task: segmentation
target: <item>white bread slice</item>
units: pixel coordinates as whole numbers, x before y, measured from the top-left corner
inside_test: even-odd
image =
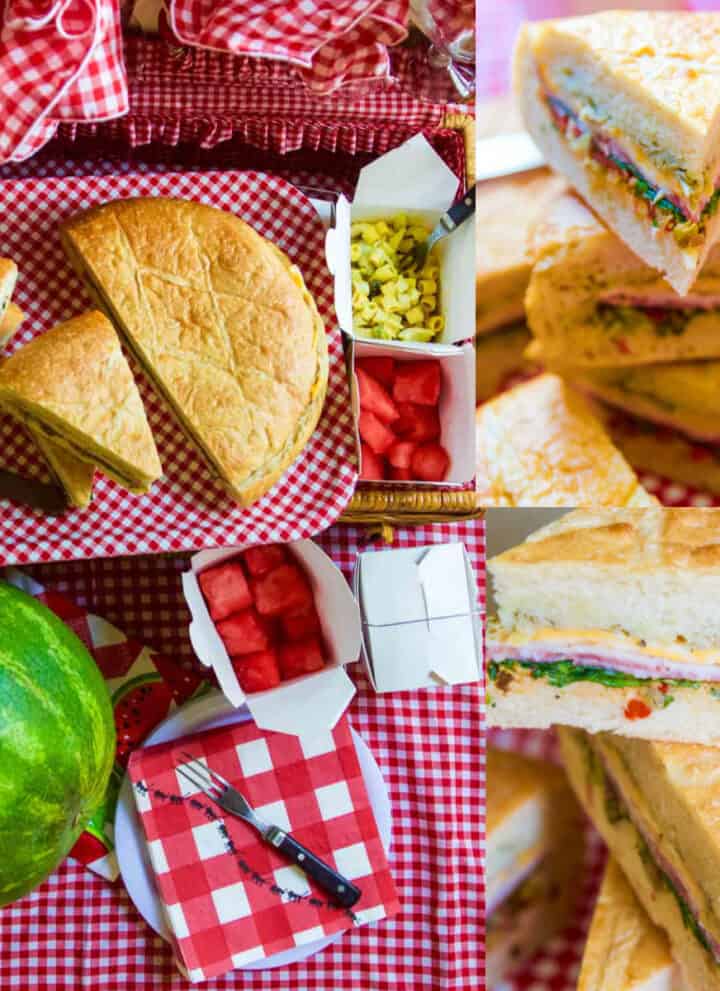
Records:
[[[720,237],[720,212],[708,217],[700,243],[682,245],[673,234],[652,226],[645,200],[636,198],[626,180],[616,181],[613,172],[595,162],[581,142],[570,143],[555,127],[543,95],[544,88],[563,100],[593,127],[600,125],[609,136],[620,143],[649,181],[673,192],[680,172],[691,185],[690,199],[706,195],[715,185],[720,142],[720,15],[610,11],[588,17],[526,24],[519,35],[514,62],[515,87],[526,126],[551,166],[563,174],[605,221],[645,263],[664,273],[671,286],[680,294],[688,293],[712,244]]]
[[[634,894],[617,862],[611,856],[607,863],[594,911],[583,956],[577,991],[680,991],[680,978],[671,954],[666,936],[650,920]]]
[[[623,634],[661,647],[714,652],[720,660],[720,611],[712,605],[720,601],[720,509],[649,508],[578,510],[531,534],[526,541],[487,561],[493,584],[502,628],[529,633],[539,628],[600,631]]]
[[[691,991],[717,991],[720,986],[720,967],[712,954],[699,942],[688,921],[685,911],[661,873],[645,841],[632,821],[612,798],[603,765],[594,748],[594,737],[578,730],[560,726],[558,734],[565,767],[576,794],[626,876],[638,899],[653,923],[664,931],[669,938],[672,955],[682,969],[683,977]],[[695,747],[693,752],[704,749]],[[717,847],[717,838],[712,842]]]

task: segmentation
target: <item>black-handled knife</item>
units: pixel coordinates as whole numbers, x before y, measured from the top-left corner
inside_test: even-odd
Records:
[[[190,754],[183,753],[188,763],[177,766],[176,771],[225,811],[240,818],[258,831],[265,840],[281,852],[330,896],[335,903],[348,909],[355,905],[361,896],[361,890],[279,827],[266,823],[257,816],[245,797],[220,775]]]

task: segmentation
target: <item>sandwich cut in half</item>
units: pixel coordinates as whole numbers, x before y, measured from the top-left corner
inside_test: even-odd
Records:
[[[584,397],[572,389],[558,376],[547,373],[518,385],[479,407],[476,416],[477,488],[479,504],[485,506],[591,506],[655,505],[657,500],[644,490],[624,458],[614,446]]]
[[[610,731],[629,737],[720,745],[720,609],[720,510],[658,508],[577,510],[532,533],[525,542],[488,560],[498,614],[488,622],[486,640],[489,689],[488,722],[494,726],[536,728],[559,724],[581,727],[591,732]]]
[[[677,967],[670,952],[669,942],[663,931],[654,925],[637,899],[617,862],[611,856],[607,863],[587,939],[576,991],[689,991],[682,981]]]
[[[664,274],[672,287],[680,294],[688,293],[708,252],[720,234],[720,13],[605,11],[594,15],[526,24],[520,34],[515,52],[514,77],[525,125],[551,165],[566,177],[601,217],[643,261]]]
[[[664,932],[685,986],[693,991],[716,991],[720,986],[720,831],[717,810],[718,755],[715,747],[627,739],[613,734],[590,735],[579,729],[557,728],[565,767],[577,796],[606,843],[651,922]]]
[[[18,272],[16,264],[10,259],[4,258],[0,258],[0,320],[4,321],[17,280]]]
[[[576,196],[568,193],[554,198],[530,235],[536,257],[526,296],[528,322],[534,337],[528,355],[554,369],[569,366],[585,370],[715,358],[720,358],[720,244],[711,250],[689,295],[679,296],[664,279],[635,255],[618,237],[604,226]]]
[[[141,198],[110,202],[73,217],[62,225],[61,236],[66,253],[94,298],[113,321],[211,469],[238,503],[250,506],[280,478],[308,442],[319,420],[326,392],[328,373],[327,339],[320,315],[299,271],[280,250],[231,213],[191,201],[157,198]]]
[[[584,853],[584,831],[582,815],[562,768],[548,762],[490,747],[487,756],[487,874],[486,878],[487,982],[490,991],[502,979],[529,959],[533,953],[567,923],[575,901]]]
[[[113,327],[100,312],[91,311],[58,325],[32,340],[0,365],[0,404],[28,428],[47,454],[51,451],[51,466],[60,453],[99,469],[124,487],[135,492],[146,492],[163,472],[136,384]],[[75,470],[71,464],[57,473],[70,475]]]

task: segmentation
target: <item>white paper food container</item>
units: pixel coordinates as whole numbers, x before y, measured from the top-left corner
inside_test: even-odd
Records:
[[[247,704],[255,723],[262,729],[304,735],[334,727],[355,693],[355,687],[343,666],[358,659],[362,641],[359,610],[347,582],[328,556],[311,540],[302,540],[285,545],[305,570],[310,580],[328,654],[325,669],[289,681],[269,690],[246,695],[240,687],[227,651],[211,618],[196,576],[205,570],[237,556],[251,544],[199,552],[190,561],[191,570],[181,575],[184,595],[192,615],[189,632],[194,651],[200,661],[215,672],[222,692],[235,707]]]
[[[480,680],[482,668],[482,641],[477,589],[471,565],[464,545],[458,542],[414,548],[364,552],[358,556],[353,577],[353,589],[361,610],[363,637],[363,658],[370,681],[377,692],[383,692],[468,683]]]
[[[388,220],[400,212],[424,222],[431,230],[457,197],[458,179],[432,148],[423,135],[419,134],[366,166],[361,171],[352,204],[341,195],[336,203],[335,224],[326,234],[326,260],[334,279],[335,309],[341,329],[353,336],[353,324],[350,250],[351,240],[351,222],[359,220]],[[471,217],[433,249],[440,261],[440,290],[441,312],[445,319],[445,327],[436,342],[417,345],[427,352],[436,350],[440,346],[471,340],[475,332],[475,266],[474,223]],[[402,342],[384,342],[391,347],[398,347]]]
[[[441,366],[441,394],[439,408],[441,435],[438,442],[447,450],[450,462],[445,479],[441,482],[430,482],[418,480],[389,480],[372,483],[380,485],[387,484],[393,487],[412,486],[462,485],[472,481],[475,475],[475,354],[472,344],[457,346],[434,346],[432,355],[428,356],[428,345],[404,343],[374,342],[356,339],[351,342],[351,356],[352,377],[351,394],[359,467],[363,467],[358,422],[360,409],[358,384],[355,374],[355,363],[358,357],[385,356],[400,361],[439,359]]]

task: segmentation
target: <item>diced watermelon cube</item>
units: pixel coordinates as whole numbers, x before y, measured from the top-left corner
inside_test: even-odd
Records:
[[[234,670],[243,691],[249,693],[267,690],[277,686],[281,680],[280,671],[276,654],[274,650],[264,650],[231,658]]]
[[[213,620],[218,621],[223,619],[235,612],[248,608],[252,603],[250,591],[242,565],[238,562],[230,562],[203,571],[198,577],[199,584]]]
[[[279,664],[283,680],[292,678],[319,670],[324,666],[324,659],[322,645],[318,637],[310,637],[297,642],[282,644],[279,649]]]
[[[387,458],[390,465],[395,468],[405,469],[410,468],[411,458],[416,445],[413,441],[396,441],[387,452]]]
[[[409,403],[399,403],[398,408],[401,417],[394,423],[393,428],[398,436],[405,440],[419,443],[440,438],[441,428],[437,407],[426,406]]]
[[[376,454],[383,454],[395,441],[395,434],[372,412],[365,410],[361,410],[358,421],[359,431],[361,437]]]
[[[356,369],[361,369],[380,383],[389,391],[392,391],[396,370],[395,360],[389,357],[377,356],[364,356],[356,361]]]
[[[441,445],[434,443],[428,443],[418,447],[413,454],[411,462],[411,471],[414,478],[425,481],[442,481],[445,477],[450,461],[448,453]]]
[[[398,364],[393,391],[393,397],[396,402],[410,402],[422,405],[436,405],[440,399],[441,381],[441,374],[440,363],[435,359],[416,361],[404,361]]]
[[[313,607],[291,615],[283,615],[281,618],[281,623],[284,635],[289,641],[297,641],[321,633],[321,626],[319,617],[314,606]]]
[[[413,476],[411,470],[408,468],[403,468],[391,467],[390,472],[390,479],[398,481],[404,481],[411,480]]]
[[[356,367],[356,375],[358,383],[360,403],[361,409],[372,412],[385,423],[391,423],[398,418],[399,414],[391,397],[381,384],[361,369]]]
[[[375,453],[367,444],[361,442],[361,460],[359,477],[364,480],[382,480],[386,477],[385,470],[385,462],[383,458]]]
[[[265,650],[270,644],[269,634],[266,625],[254,609],[250,608],[235,614],[217,624],[217,630],[226,647],[227,651],[231,656],[245,654]]]
[[[243,552],[244,561],[251,576],[258,577],[285,563],[287,559],[287,553],[283,545],[272,544],[262,546],[250,547]]]
[[[257,610],[263,616],[278,616],[282,614],[301,611],[314,605],[312,589],[305,572],[297,564],[284,564],[258,579],[252,581],[252,592]]]

